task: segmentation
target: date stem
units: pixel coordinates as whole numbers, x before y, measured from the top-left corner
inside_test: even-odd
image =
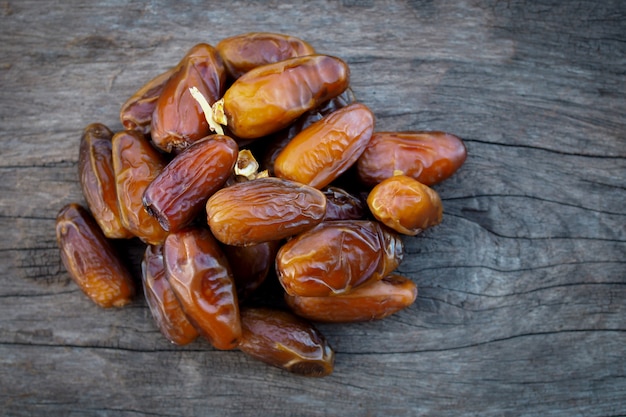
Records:
[[[223,136],[224,132],[221,124],[217,121],[211,106],[206,99],[202,93],[194,86],[189,89],[192,96],[200,105],[204,113],[206,119],[209,126],[212,131]]]

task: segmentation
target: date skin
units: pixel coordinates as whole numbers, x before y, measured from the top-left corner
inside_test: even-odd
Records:
[[[135,287],[132,276],[127,267],[123,264],[111,243],[104,235],[95,221],[86,209],[74,202],[63,207],[59,212],[56,219],[56,236],[62,261],[68,273],[85,294],[95,303],[103,308],[120,307],[130,303],[135,292]]]
[[[366,185],[371,187],[392,176],[398,171],[426,185],[431,186],[439,183],[453,175],[463,164],[466,160],[467,152],[463,141],[456,136],[444,132],[432,131],[408,131],[406,132],[375,132],[364,152],[357,162],[357,169],[360,180]]]
[[[234,82],[224,95],[223,110],[226,120],[226,124],[236,137],[244,139],[256,139],[273,133],[285,128],[300,116],[344,92],[349,84],[349,69],[347,64],[338,58],[324,55],[311,55],[302,57],[291,58],[279,62],[258,67],[246,73]]]
[[[248,246],[237,246],[223,245],[222,249],[226,257],[231,268],[240,302],[248,298],[264,282],[268,275],[274,264],[276,254],[280,246],[278,241],[270,241]]]
[[[282,246],[276,257],[276,269],[279,280],[286,292],[290,295],[308,297],[322,297],[348,293],[359,286],[379,280],[388,275],[398,266],[402,259],[402,243],[399,236],[381,227],[378,222],[368,221],[349,220],[324,222],[314,228],[295,237]]]
[[[255,68],[260,66],[277,62],[290,58],[315,54],[314,48],[306,42],[293,36],[275,33],[261,32],[252,32],[234,36],[224,39],[217,44],[216,48],[223,59],[228,72],[231,78],[236,79],[247,72]]]
[[[229,137],[221,135],[211,135],[204,139],[194,143],[175,157],[171,161],[147,187],[143,195],[143,204],[147,211],[158,220],[162,228],[167,231],[176,231],[189,224],[203,209],[208,198],[215,192],[221,188],[232,173],[238,154],[238,144]]]
[[[166,278],[166,273],[163,255],[163,245],[147,245],[141,264],[142,280],[145,298],[154,320],[161,333],[171,342],[178,345],[186,345],[192,342],[198,337],[198,333],[187,317]]]
[[[368,207],[375,218],[390,228],[400,233],[408,235],[417,235],[427,228],[437,225],[442,221],[443,209],[440,197],[434,190],[410,177],[403,175],[397,175],[383,181],[374,187],[369,194],[367,200]]]
[[[289,312],[267,308],[243,308],[241,314],[243,333],[242,340],[239,349],[254,358],[292,373],[309,377],[323,377],[331,374],[334,368],[334,352],[324,337],[313,325]]]
[[[122,106],[120,112],[120,120],[125,130],[137,130],[145,134],[150,132],[152,117],[157,101],[169,79],[174,75],[179,68],[175,67],[150,80],[130,97]]]
[[[326,210],[325,221],[336,220],[355,220],[364,219],[367,213],[365,204],[360,198],[338,187],[328,187],[322,190],[327,200],[327,206]]]
[[[269,241],[279,240],[297,234],[318,224],[323,220],[326,210],[326,199],[321,191],[292,181],[271,177],[242,182],[220,190],[211,196],[206,204],[207,221],[215,237],[224,244],[239,246],[247,246]]]
[[[277,177],[289,179],[303,183],[319,189],[328,185],[357,161],[369,142],[374,128],[374,116],[368,107],[360,103],[353,103],[330,114],[301,131],[288,143],[276,159],[274,167],[274,172]]]
[[[318,322],[339,323],[357,322],[379,320],[389,316],[413,304],[417,296],[417,286],[408,278],[398,275],[392,274],[372,283],[356,288],[348,294],[325,297],[306,297],[285,295],[287,304],[294,313],[309,320]]]
[[[188,228],[169,234],[164,245],[164,256],[168,281],[188,317],[203,336],[207,338],[216,349],[227,350],[236,348],[241,339],[241,323],[237,295],[232,274],[227,261],[217,242],[207,229]]]
[[[112,140],[113,132],[104,125],[99,123],[92,123],[85,128],[80,142],[78,166],[81,187],[88,206],[92,214],[105,236],[109,238],[129,238],[133,236],[121,223],[117,199],[115,177],[112,158]]]
[[[149,185],[165,167],[166,162],[161,154],[153,148],[143,134],[137,131],[123,131],[115,134],[112,140],[112,152],[116,186],[116,191],[122,224],[126,229],[146,243],[155,245],[163,243],[167,233],[160,225],[158,221],[145,210],[142,200],[144,192]]]
[[[167,82],[156,103],[151,122],[151,134],[153,143],[159,148],[167,152],[178,152],[195,142],[210,134],[209,127],[201,107],[188,90],[192,87],[196,87],[207,100],[211,104],[221,97],[225,88],[226,78],[226,71],[222,60],[215,48],[207,44],[198,44],[192,48],[179,64],[177,70]]]

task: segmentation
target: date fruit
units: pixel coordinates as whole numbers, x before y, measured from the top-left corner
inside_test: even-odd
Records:
[[[242,339],[239,349],[254,358],[271,365],[299,375],[313,377],[322,377],[331,374],[334,368],[334,352],[324,337],[313,325],[289,312],[267,308],[244,308],[241,312],[241,316],[243,332]]]
[[[241,325],[237,295],[232,274],[226,258],[216,241],[207,229],[188,228],[169,234],[164,244],[164,256],[167,276],[171,287],[181,304],[187,316],[204,337],[208,339],[215,348],[222,350],[235,349],[241,340]]]
[[[336,220],[355,220],[364,219],[366,215],[366,207],[364,203],[361,199],[338,187],[328,187],[322,190],[327,200],[327,206],[326,210],[325,221]]]
[[[282,246],[276,257],[276,271],[281,284],[288,294],[309,297],[318,297],[349,293],[352,289],[364,284],[379,280],[393,271],[401,263],[403,246],[399,236],[381,227],[378,222],[370,221],[326,221],[314,228],[295,237]]]
[[[143,204],[147,211],[158,220],[162,228],[167,231],[175,231],[185,226],[195,219],[204,207],[208,198],[215,192],[221,188],[232,173],[238,154],[238,144],[229,137],[221,135],[211,135],[204,139],[194,143],[173,159],[147,187],[143,195]]]
[[[369,194],[367,200],[368,207],[375,218],[397,232],[408,235],[417,235],[427,228],[437,225],[442,221],[443,211],[442,202],[436,191],[410,177],[403,175],[397,175],[383,181],[374,187]]]
[[[80,143],[78,164],[79,168],[79,177],[83,195],[92,214],[105,236],[109,238],[129,238],[133,236],[122,224],[118,206],[115,177],[112,158],[112,140],[113,132],[104,125],[99,123],[94,123],[87,126],[84,131]]]
[[[239,301],[244,300],[254,292],[265,280],[274,264],[276,254],[279,248],[279,241],[270,241],[248,246],[239,246],[223,245],[222,249],[226,257],[231,268],[237,290]]]
[[[226,71],[222,60],[215,48],[207,44],[198,44],[192,48],[179,64],[176,72],[166,83],[156,103],[151,122],[151,133],[153,144],[166,152],[179,151],[210,134],[210,130],[203,111],[200,105],[192,95],[189,89],[194,86],[205,98],[210,105],[222,96],[226,81]]]
[[[141,264],[142,280],[145,298],[154,320],[161,333],[171,342],[178,345],[186,345],[192,342],[198,337],[198,333],[187,317],[166,278],[166,271],[164,262],[162,245],[147,245]]]
[[[130,303],[135,292],[135,286],[130,272],[120,259],[112,245],[106,238],[93,218],[87,210],[78,204],[72,203],[63,207],[58,214],[56,220],[56,236],[63,264],[69,274],[87,296],[98,305],[105,308],[112,307],[120,307]]]
[[[123,226],[133,234],[148,244],[161,244],[165,239],[167,232],[160,226],[159,222],[146,211],[143,205],[142,198],[147,187],[165,167],[166,162],[159,152],[153,148],[143,134],[137,131],[124,131],[114,134],[112,141],[112,153],[116,184],[116,191],[120,216]]]
[[[320,322],[342,323],[379,320],[397,312],[413,304],[417,296],[417,286],[408,278],[399,275],[391,274],[380,280],[356,288],[347,294],[324,297],[308,297],[285,295],[286,303],[294,313],[309,320]]]
[[[225,245],[244,246],[282,239],[295,235],[318,224],[323,220],[326,210],[326,198],[321,191],[299,183],[273,177],[268,177],[242,182],[220,190],[211,196],[206,205],[207,221],[214,236]]]
[[[251,70],[236,80],[227,90],[223,98],[213,106],[216,119],[221,125],[226,125],[235,136],[242,139],[256,139],[273,133],[285,128],[304,113],[343,93],[349,85],[349,70],[347,64],[339,58],[323,55],[310,55],[302,57],[291,58],[276,63],[264,65]]]
[[[456,136],[444,132],[428,131],[419,132],[411,131],[407,132],[375,132],[365,150],[357,162],[358,176],[365,185],[373,186],[390,177],[399,171],[426,185],[431,186],[437,184],[453,175],[464,163],[467,155],[466,148],[462,140]]]
[[[223,59],[228,72],[231,78],[236,79],[245,73],[255,68],[260,66],[277,62],[290,58],[315,54],[314,48],[306,42],[293,36],[275,33],[261,32],[252,32],[234,36],[221,40],[216,46],[216,48]]]
[[[285,147],[276,159],[274,167],[275,176],[288,179],[319,188],[323,188],[329,184],[356,162],[369,142],[374,128],[374,116],[368,107],[360,103],[353,103],[334,112],[309,126],[294,137]]]

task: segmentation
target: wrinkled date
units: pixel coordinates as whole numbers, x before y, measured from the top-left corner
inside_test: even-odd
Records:
[[[304,113],[311,110],[345,91],[349,83],[349,70],[347,64],[338,58],[324,55],[311,55],[288,59],[272,64],[264,65],[249,71],[236,80],[225,93],[223,99],[216,108],[215,113],[224,115],[225,120],[217,120],[226,125],[235,136],[244,139],[254,139],[271,134],[285,128]]]
[[[372,113],[364,104],[355,103],[337,110],[306,128],[294,137],[279,154],[275,161],[274,170],[276,176],[300,182],[316,188],[322,188],[328,185],[351,166],[360,156],[370,140],[374,126],[374,117]]]
[[[163,256],[163,249],[162,245],[153,246],[147,245],[141,264],[143,289],[145,298],[154,320],[161,333],[171,342],[178,345],[185,345],[191,343],[198,337],[198,333],[187,317],[166,278],[166,271]]]
[[[304,41],[295,37],[277,33],[257,32],[252,32],[231,37],[224,39],[217,44],[216,48],[223,59],[229,75],[234,79],[257,67],[281,61],[290,58],[314,54],[315,52],[313,47]]]
[[[169,234],[164,244],[164,256],[167,276],[171,287],[181,304],[184,311],[200,332],[218,349],[227,350],[237,348],[241,338],[241,325],[238,300],[231,271],[227,261],[217,242],[208,230],[190,228]]]
[[[238,147],[235,141],[227,136],[217,135],[212,135],[195,143],[174,158],[148,186],[143,195],[143,203],[147,211],[158,220],[162,228],[167,231],[175,231],[190,223],[202,210],[208,198],[223,185],[232,173],[238,154]]]
[[[281,247],[276,257],[276,267],[279,280],[288,294],[308,297],[333,295],[347,293],[360,285],[381,279],[395,269],[401,261],[403,245],[398,236],[382,228],[376,221],[328,221],[294,238]]]
[[[155,145],[166,152],[179,151],[206,136],[210,133],[209,127],[201,107],[188,90],[192,87],[196,87],[207,100],[211,104],[221,97],[226,84],[226,72],[221,58],[214,47],[207,44],[198,44],[190,50],[180,63],[177,70],[166,83],[156,103],[151,122],[151,130],[152,140]]]
[[[295,235],[318,224],[323,220],[326,210],[326,197],[317,189],[291,181],[277,178],[260,178],[240,183],[222,189],[211,196],[206,204],[207,220],[213,234],[221,242],[229,245],[244,246],[270,241],[278,240]]]
[[[147,187],[157,176],[165,166],[166,162],[160,154],[153,148],[145,137],[139,131],[123,131],[114,135],[112,145],[113,164],[116,182],[116,190],[120,212],[120,218],[124,227],[145,242],[149,244],[159,244],[164,242],[167,233],[160,225],[158,221],[147,212],[143,205],[143,195]]]
[[[313,377],[322,377],[331,374],[334,368],[334,352],[322,334],[309,323],[289,312],[265,308],[246,308],[241,310],[241,316],[243,331],[242,341],[239,347],[240,350],[257,359],[296,374]]]
[[[443,209],[440,197],[434,190],[410,177],[403,175],[397,175],[383,181],[372,189],[367,199],[367,203],[373,216],[378,220],[395,231],[408,235],[416,235],[425,229],[439,224],[442,219]]]
[[[56,235],[63,263],[69,274],[87,296],[100,307],[120,307],[129,303],[135,291],[132,275],[127,268],[121,261],[112,245],[106,238],[92,216],[80,205],[72,203],[67,205],[61,209],[56,218]]]
[[[85,199],[92,214],[105,236],[109,238],[129,238],[133,236],[129,231],[125,229],[120,218],[120,214],[117,197],[115,177],[112,158],[112,140],[113,132],[104,125],[99,123],[93,123],[86,127],[81,138],[78,161],[80,182]]]
[[[376,132],[358,161],[357,166],[359,176],[362,182],[369,186],[373,186],[394,175],[398,171],[426,185],[434,185],[452,176],[465,162],[467,152],[464,144],[461,139],[456,136],[442,132]]]
[[[463,164],[468,153],[460,137],[437,131],[375,131],[374,111],[356,100],[350,86],[350,70],[346,62],[336,56],[319,54],[304,40],[280,33],[250,32],[224,39],[215,46],[199,42],[176,65],[148,81],[121,105],[119,117],[125,130],[115,133],[97,122],[84,128],[78,163],[81,188],[92,214],[76,204],[69,204],[58,213],[56,233],[62,260],[70,275],[92,300],[103,307],[127,305],[134,291],[133,279],[114,251],[111,239],[138,237],[146,245],[141,264],[142,289],[156,326],[168,341],[180,345],[191,343],[200,335],[220,350],[238,349],[259,360],[301,376],[327,376],[333,371],[335,354],[324,337],[308,320],[327,323],[378,320],[405,309],[417,300],[417,286],[411,279],[393,273],[403,259],[403,235],[415,235],[442,222],[442,201],[432,187],[453,175]]]
[[[346,294],[324,297],[305,297],[286,294],[286,301],[293,312],[302,317],[319,322],[355,322],[375,320],[379,320],[397,312],[413,304],[417,296],[417,285],[408,278],[393,274],[385,277],[382,280],[358,287]]]

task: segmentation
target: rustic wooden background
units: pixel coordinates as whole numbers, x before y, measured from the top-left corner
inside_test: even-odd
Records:
[[[378,1],[364,0],[287,2],[274,1],[50,1],[0,1],[0,414],[12,416],[48,415],[270,416],[626,416],[626,3],[620,0],[590,1],[457,0]],[[54,236],[54,216],[64,203],[82,200],[76,174],[79,135],[86,124],[97,121],[119,130],[118,110],[123,101],[144,82],[176,63],[188,48],[198,42],[217,43],[221,38],[248,31],[286,32],[306,39],[319,51],[343,57],[352,67],[352,86],[358,98],[376,111],[378,130],[438,129],[464,137],[470,157],[454,178],[436,188],[444,199],[444,223],[419,237],[407,240],[407,256],[399,271],[413,278],[421,290],[413,307],[382,322],[320,327],[337,351],[336,372],[323,380],[297,377],[253,361],[240,352],[218,352],[202,341],[182,348],[171,345],[156,330],[143,299],[117,312],[101,310],[85,298],[61,266]]]

